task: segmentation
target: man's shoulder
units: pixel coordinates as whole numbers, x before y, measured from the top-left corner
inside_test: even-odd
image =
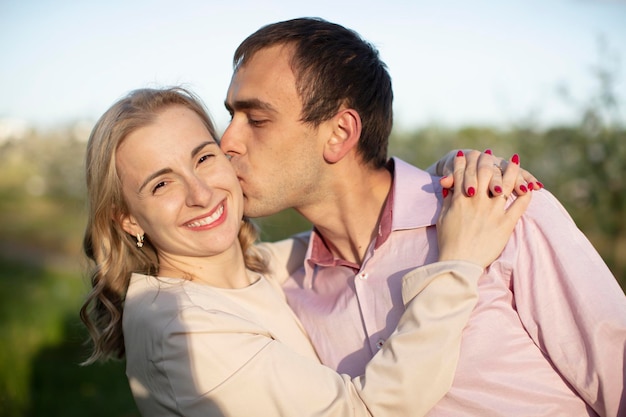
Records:
[[[439,177],[433,176],[428,172],[405,161],[394,156],[390,161],[393,167],[393,171],[394,182],[396,190],[400,190],[409,189],[414,192],[417,191],[422,191],[428,194],[433,194],[441,191],[441,187],[439,183]]]
[[[543,227],[547,227],[551,225],[562,224],[574,224],[573,219],[558,199],[549,191],[545,189],[536,191],[532,191],[532,197],[529,205],[526,211],[520,220],[523,222],[530,222],[539,224]]]
[[[389,162],[393,163],[394,180],[393,191],[393,215],[394,229],[403,228],[414,228],[435,225],[441,205],[441,188],[438,177],[434,177],[429,173],[414,166],[398,158],[394,158]]]
[[[258,243],[255,247],[268,259],[270,272],[266,275],[268,279],[282,284],[292,274],[302,266],[308,249],[312,231],[310,230],[293,235],[286,239],[275,242],[268,242]]]
[[[394,175],[403,176],[413,176],[423,178],[435,178],[428,172],[398,157],[394,157],[390,158],[390,163],[393,167]]]

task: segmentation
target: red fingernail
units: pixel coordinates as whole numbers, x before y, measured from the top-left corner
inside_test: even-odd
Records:
[[[512,157],[511,162],[517,165],[519,165],[520,161],[519,156],[518,154],[514,154]]]
[[[442,191],[443,198],[446,198],[448,196],[449,192],[450,191],[446,188],[443,188]]]
[[[545,188],[544,187],[544,186],[541,182],[537,181],[536,184],[538,185],[539,189]]]
[[[492,151],[491,149],[487,149],[483,152],[490,155],[492,155]]]
[[[464,155],[463,151],[461,150],[458,151],[456,156],[459,157],[463,157]]]
[[[475,195],[475,191],[474,187],[469,187],[467,190],[467,195],[471,197]]]
[[[502,190],[500,186],[496,186],[495,185],[494,190],[497,194],[501,194],[502,192]]]
[[[522,185],[521,184],[520,189],[523,193],[526,193],[528,190],[526,186]]]

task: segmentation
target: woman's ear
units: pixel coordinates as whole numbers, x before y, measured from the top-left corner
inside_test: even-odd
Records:
[[[128,233],[133,236],[142,235],[144,234],[144,230],[138,224],[135,217],[129,214],[120,214],[117,219],[118,223],[121,225],[122,229]]]
[[[333,129],[329,138],[324,147],[324,157],[327,162],[332,163],[338,162],[353,149],[356,149],[361,133],[362,126],[360,116],[356,110],[348,108],[342,108],[332,119],[333,125]]]

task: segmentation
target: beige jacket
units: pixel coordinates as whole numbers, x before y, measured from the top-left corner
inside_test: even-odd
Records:
[[[403,297],[407,308],[395,332],[370,363],[364,376],[352,379],[321,365],[301,325],[286,303],[279,284],[289,271],[288,262],[302,262],[303,248],[289,240],[265,246],[272,255],[274,273],[243,289],[227,290],[178,279],[133,274],[125,303],[123,322],[127,361],[127,374],[138,408],[144,416],[273,416],[422,416],[445,394],[451,385],[458,358],[461,334],[477,299],[477,281],[483,271],[480,266],[459,262],[438,263],[419,268],[404,277]]]

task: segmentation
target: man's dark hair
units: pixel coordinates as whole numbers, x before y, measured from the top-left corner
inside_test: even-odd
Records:
[[[362,132],[357,149],[363,160],[377,168],[381,167],[387,162],[387,147],[393,121],[392,103],[393,99],[391,80],[386,66],[379,57],[378,50],[354,31],[319,18],[299,18],[266,25],[245,39],[236,50],[233,63],[235,71],[249,60],[258,50],[278,45],[293,46],[292,68],[296,79],[296,88],[303,104],[302,121],[318,125],[334,116],[342,104],[357,111],[362,120]]]

